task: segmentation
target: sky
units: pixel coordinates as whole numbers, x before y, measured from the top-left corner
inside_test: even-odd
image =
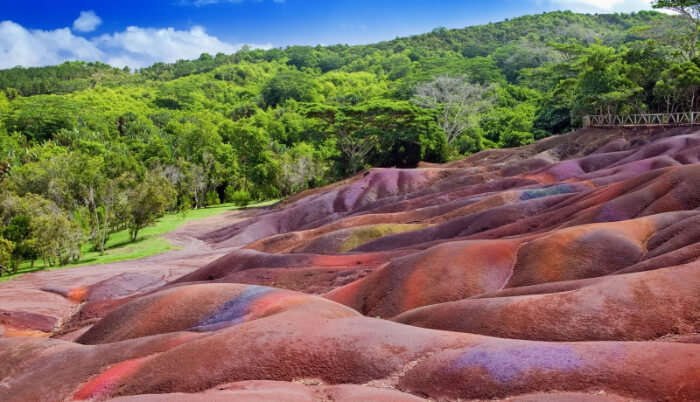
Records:
[[[149,0],[94,1],[88,0],[0,0],[0,68],[40,66],[57,64],[67,60],[99,61],[119,67],[141,68],[155,63],[197,58],[202,53],[232,53],[244,45],[259,48],[283,47],[293,45],[366,44],[430,31],[436,27],[458,28],[498,21],[523,15],[563,9],[593,13],[627,12],[651,9],[649,0],[504,0],[478,1],[456,0]]]

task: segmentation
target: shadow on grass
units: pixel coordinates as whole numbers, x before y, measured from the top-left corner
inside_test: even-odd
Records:
[[[51,268],[57,268],[64,267],[61,265],[54,266],[52,267],[41,264],[32,266],[20,267],[17,271],[11,274],[3,273],[0,277],[0,281],[1,281],[16,277],[23,274],[31,273],[45,270]]]
[[[119,250],[123,254],[128,254],[134,251],[126,246],[137,245],[154,236],[148,235],[143,235],[133,242],[128,240],[113,244],[106,248],[104,254],[100,254],[99,251],[91,249],[88,253],[93,255],[89,256],[82,256],[78,262],[70,263],[63,265],[48,266],[41,262],[33,266],[27,265],[20,267],[17,271],[10,274],[4,273],[0,273],[0,282],[15,278],[21,275],[40,271],[74,267],[85,265],[89,265],[91,263],[98,263],[101,257],[106,255],[110,250]]]
[[[40,271],[46,269],[46,267],[42,265],[35,265],[34,267],[30,267],[22,268],[19,269],[15,272],[11,274],[3,273],[3,274],[0,278],[10,278],[18,275],[35,272]]]
[[[111,250],[127,246],[130,246],[137,245],[142,242],[149,239],[149,238],[153,236],[147,235],[145,235],[138,238],[134,241],[128,240],[122,241],[114,244],[110,244],[110,246],[106,248],[105,249],[105,253]],[[93,250],[93,252],[98,252],[99,254],[99,250]]]
[[[197,211],[210,210],[214,210],[218,213],[227,213],[242,210],[254,209],[267,210],[273,209],[280,201],[278,200],[272,200],[264,202],[245,206],[224,205],[212,206],[191,211],[191,216],[189,213],[181,217],[182,221],[175,224],[172,229],[161,232],[144,234],[140,236],[133,242],[128,239],[123,240],[119,239],[117,243],[110,243],[105,249],[105,254],[101,255],[94,247],[83,246],[83,256],[77,263],[55,266],[47,266],[42,263],[36,265],[32,267],[27,264],[21,267],[17,272],[10,274],[3,273],[0,277],[0,282],[15,278],[23,274],[31,273],[46,270],[50,270],[88,265],[92,263],[98,264],[118,262],[124,260],[147,257],[151,255],[138,248],[134,249],[132,246],[138,246],[148,240],[159,237],[166,233],[168,233],[187,222],[207,217],[211,215],[198,216]],[[107,252],[118,251],[117,254],[106,255]],[[160,248],[157,254],[167,251]],[[139,256],[131,257],[131,253],[135,253]],[[144,244],[142,248],[146,248],[149,246]]]

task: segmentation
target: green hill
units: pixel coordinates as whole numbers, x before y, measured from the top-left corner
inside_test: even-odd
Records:
[[[513,51],[525,53],[546,48],[550,42],[566,42],[572,40],[588,43],[599,40],[608,45],[615,46],[644,39],[644,35],[637,33],[639,27],[661,25],[670,25],[674,18],[657,12],[642,12],[630,14],[578,14],[566,11],[524,16],[500,22],[457,29],[435,28],[434,32],[367,45],[354,46],[342,45],[309,47],[295,46],[283,49],[259,50],[244,50],[232,55],[219,54],[213,57],[203,56],[196,60],[181,60],[172,64],[158,63],[143,69],[136,75],[144,79],[169,80],[195,74],[209,72],[222,65],[239,63],[243,61],[257,62],[280,60],[286,57],[289,63],[298,67],[317,68],[322,72],[337,70],[355,71],[362,66],[374,69],[381,68],[386,74],[393,72],[386,62],[375,65],[378,50],[384,58],[388,55],[405,54],[414,62],[420,63],[413,70],[431,69],[432,59],[448,57],[456,59],[493,56],[506,76],[512,80],[517,78],[517,69],[526,66],[532,67],[547,59],[541,54],[517,65],[507,62]],[[9,70],[0,70],[0,90],[17,89],[22,96],[54,93],[61,94],[84,89],[97,85],[111,85],[133,81],[121,70],[99,63],[68,62],[57,66],[30,68],[17,67]],[[399,65],[393,75],[400,75]]]

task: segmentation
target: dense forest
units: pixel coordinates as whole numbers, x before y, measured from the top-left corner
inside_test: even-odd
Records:
[[[12,271],[23,262],[42,260],[50,265],[77,261],[85,241],[101,251],[112,232],[128,229],[134,241],[141,230],[164,213],[229,202],[241,203],[282,197],[341,179],[372,166],[414,167],[419,161],[443,162],[488,148],[518,146],[577,128],[584,114],[694,110],[700,85],[700,60],[695,56],[698,33],[697,4],[682,8],[679,16],[646,11],[632,14],[585,15],[568,12],[553,12],[456,30],[438,28],[429,33],[370,45],[296,46],[266,50],[242,49],[234,54],[202,55],[196,60],[161,63],[140,70],[118,69],[99,63],[70,62],[50,67],[0,70],[0,271]],[[659,1],[659,5],[672,6],[677,2]]]

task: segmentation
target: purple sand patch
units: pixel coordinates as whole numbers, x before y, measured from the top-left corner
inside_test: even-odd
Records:
[[[601,206],[596,217],[594,221],[597,222],[614,222],[623,220],[630,219],[629,213],[625,213],[618,207],[616,203],[612,202],[607,202]]]
[[[276,291],[276,289],[259,286],[248,286],[238,297],[223,304],[216,312],[200,321],[200,322],[189,330],[194,331],[203,332],[214,331],[229,326],[242,323],[249,312],[250,305],[255,301],[269,293]]]
[[[585,173],[582,169],[579,163],[579,160],[570,160],[568,161],[560,162],[544,171],[554,176],[557,180],[562,181]]]
[[[524,347],[510,347],[504,348],[485,345],[480,345],[470,349],[455,360],[453,366],[459,370],[477,366],[487,371],[491,377],[501,382],[507,382],[512,381],[529,371],[546,370],[568,371],[581,368],[585,363],[572,346],[566,345],[543,345]]]

